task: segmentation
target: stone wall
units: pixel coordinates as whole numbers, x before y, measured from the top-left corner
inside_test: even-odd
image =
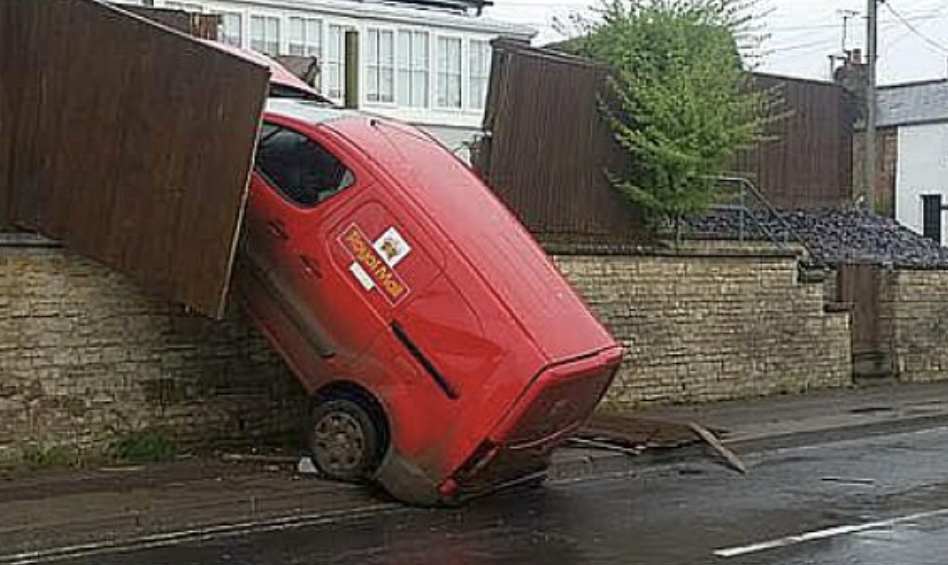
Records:
[[[609,396],[612,401],[626,404],[716,401],[851,385],[852,371],[848,313],[825,313],[822,282],[803,283],[798,279],[797,256],[785,253],[730,253],[722,252],[686,252],[632,256],[557,256],[555,261],[618,339],[628,348],[627,359]]]
[[[303,390],[259,334],[236,312],[220,323],[189,315],[97,264],[54,247],[35,246],[29,238],[14,245],[0,245],[0,460],[14,460],[26,450],[61,448],[99,452],[124,435],[147,430],[186,444],[210,444],[234,440],[243,442],[298,430],[303,402]],[[610,399],[630,403],[711,401],[848,385],[851,371],[848,314],[824,314],[821,284],[800,282],[794,253],[742,252],[708,249],[653,255],[557,256],[558,264],[629,350],[628,358]]]
[[[24,245],[0,247],[0,460],[15,459],[27,449],[74,448],[80,451],[99,451],[124,434],[150,430],[182,443],[200,443],[270,436],[299,428],[302,391],[281,361],[238,313],[219,323],[186,314],[180,308],[148,294],[133,283],[95,263],[56,248]]]
[[[896,269],[884,271],[881,280],[880,300],[882,335],[888,340],[894,369],[900,381],[914,383],[948,381],[948,271],[940,270],[924,271]]]

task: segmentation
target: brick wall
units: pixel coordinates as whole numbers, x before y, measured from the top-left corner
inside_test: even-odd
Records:
[[[883,334],[889,338],[893,365],[900,381],[913,383],[943,381],[948,380],[948,271],[887,270],[883,274],[880,296]]]
[[[612,401],[628,404],[714,401],[851,385],[851,352],[848,313],[824,313],[823,284],[798,282],[797,257],[788,254],[683,252],[675,254],[630,256],[556,256],[557,264],[630,353],[609,396]]]
[[[99,451],[121,434],[152,429],[181,442],[198,443],[268,436],[298,429],[302,392],[279,358],[270,352],[261,338],[238,313],[219,323],[187,314],[97,264],[53,247],[0,246],[0,460],[16,458],[26,448],[45,450],[56,446]]]

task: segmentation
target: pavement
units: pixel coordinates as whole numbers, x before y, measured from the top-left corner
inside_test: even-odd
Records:
[[[308,527],[332,522],[339,518],[373,517],[402,510],[399,504],[365,487],[337,484],[298,475],[291,466],[262,460],[231,461],[204,459],[135,467],[119,467],[67,472],[50,470],[0,479],[0,565],[56,560],[114,547],[161,547],[180,542],[243,536],[263,530]],[[758,451],[799,446],[948,426],[948,384],[866,388],[700,406],[662,408],[642,413],[649,418],[694,421],[723,432],[725,445],[752,461]],[[557,453],[551,473],[552,482],[564,483],[631,473],[642,476],[696,463],[715,466],[725,475],[738,475],[720,468],[713,454],[700,448],[649,451],[639,458],[606,450],[570,448]]]

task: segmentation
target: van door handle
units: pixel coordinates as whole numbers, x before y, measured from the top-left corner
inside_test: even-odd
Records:
[[[276,220],[272,220],[267,222],[267,226],[269,233],[273,236],[277,238],[285,241],[289,239],[285,226],[282,221]]]
[[[304,272],[308,275],[317,278],[322,278],[323,274],[318,260],[308,255],[303,254],[299,256],[301,264],[302,263]]]

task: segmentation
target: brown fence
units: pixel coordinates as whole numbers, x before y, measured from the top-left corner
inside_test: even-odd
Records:
[[[641,219],[610,185],[606,170],[621,172],[626,165],[624,157],[612,138],[607,125],[599,116],[598,99],[606,77],[604,69],[585,60],[512,42],[496,42],[484,130],[489,133],[475,155],[475,166],[499,195],[531,231],[543,240],[561,242],[625,242],[641,236]]]
[[[546,241],[621,243],[642,239],[641,218],[610,184],[606,171],[621,172],[630,164],[618,148],[599,111],[599,98],[604,91],[605,69],[584,59],[508,41],[494,43],[494,60],[485,121],[486,140],[474,157],[475,167],[532,232]],[[852,196],[852,104],[842,88],[829,84],[759,75],[757,79],[762,88],[778,87],[790,116],[772,126],[770,133],[775,139],[741,157],[737,169],[750,177],[776,206],[787,208],[837,207],[846,205]]]
[[[117,5],[118,8],[195,37],[210,40],[217,40],[222,17],[214,14],[194,13],[180,10],[162,9],[144,6],[124,5]]]
[[[256,132],[268,83],[267,69],[92,0],[0,0],[0,217],[64,242],[67,246],[130,275],[167,296],[214,316],[222,312],[246,190]]]
[[[845,207],[853,201],[853,126],[856,108],[851,96],[841,87],[835,84],[758,74],[755,81],[760,88],[773,89],[783,98],[787,118],[772,123],[766,134],[771,140],[741,156],[737,169],[757,184],[775,206],[788,209],[836,208]]]

